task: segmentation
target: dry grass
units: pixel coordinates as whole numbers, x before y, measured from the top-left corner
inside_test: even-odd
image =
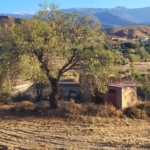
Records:
[[[0,140],[0,148],[14,149],[18,150],[23,149],[52,150],[51,149],[57,150],[61,150],[65,149],[69,150],[72,149],[81,150],[79,149],[86,150],[110,150],[117,149],[115,150],[140,149],[150,149],[150,134],[149,136],[150,123],[142,120],[136,120],[125,118],[99,118],[99,121],[93,120],[90,116],[89,121],[75,121],[77,120],[71,121],[65,121],[58,120],[53,122],[48,119],[44,119],[34,118],[1,120],[1,124],[0,133],[1,133]]]
[[[119,117],[124,117],[124,115],[122,111],[115,108],[114,106],[110,105],[94,105],[93,103],[83,104],[78,104],[73,101],[75,100],[71,100],[72,101],[61,101],[60,100],[58,109],[54,110],[50,110],[48,105],[45,107],[36,107],[40,114],[40,115],[45,116],[52,118],[66,119],[73,120],[75,119],[80,120],[85,120],[87,116],[88,117],[99,117],[104,118]]]
[[[7,104],[9,104],[11,101],[9,97],[10,97],[8,93],[4,94],[0,93],[0,105]]]
[[[23,101],[19,103],[17,103],[15,104],[14,109],[17,111],[27,111],[34,110],[35,106],[33,102],[27,101]]]
[[[116,109],[113,105],[108,104],[104,105],[96,105],[92,103],[84,104],[78,104],[73,101],[75,100],[70,100],[72,101],[59,101],[59,104],[58,109],[54,110],[49,109],[50,104],[46,101],[43,101],[38,103],[34,103],[29,101],[24,101],[17,103],[14,104],[14,106],[13,108],[11,104],[11,110],[15,110],[16,112],[20,111],[24,111],[30,113],[32,114],[30,115],[37,115],[43,117],[43,116],[48,118],[55,119],[74,120],[74,119],[79,120],[86,120],[87,117],[93,117],[98,118],[96,117],[105,118],[125,118],[126,116],[130,118],[143,119],[149,119],[150,117],[150,103],[149,101],[143,102],[139,102],[134,105],[123,110],[124,111]]]
[[[0,148],[15,149],[28,149],[45,150],[52,149],[56,150],[71,149],[81,149],[85,150],[90,149],[98,149],[105,150],[116,149],[120,150],[131,149],[150,149],[150,122],[147,120],[136,119],[132,119],[124,117],[123,112],[117,109],[111,105],[95,105],[91,103],[87,104],[77,104],[72,100],[68,102],[64,101],[59,101],[59,108],[56,110],[50,110],[48,102],[42,102],[35,104],[29,101],[25,101],[18,103],[14,106],[16,111],[10,111],[11,115],[16,114],[30,114],[25,117],[21,115],[21,117],[11,116],[6,115],[4,111],[1,112],[0,119],[1,123],[0,130],[1,135],[0,138]],[[137,103],[136,108],[149,112],[150,108],[150,103],[146,102],[147,103],[142,102],[138,104]],[[36,109],[39,113],[35,115],[37,116],[33,116],[29,113],[35,112]]]
[[[136,104],[132,106],[125,109],[124,112],[125,115],[131,118],[142,119],[146,119],[150,117],[150,101],[145,101],[147,102],[139,102]]]
[[[105,105],[95,105],[92,103],[90,103],[85,106],[85,111],[86,115],[100,117],[104,118],[113,117],[123,117],[123,113],[122,111],[117,109],[112,105],[109,104]]]

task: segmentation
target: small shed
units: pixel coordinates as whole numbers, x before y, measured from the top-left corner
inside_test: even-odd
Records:
[[[92,101],[96,104],[106,103],[114,105],[116,108],[120,109],[125,108],[131,106],[135,104],[137,100],[137,89],[135,84],[109,84],[108,87],[108,91],[107,93],[102,95],[100,94],[94,94],[94,96],[92,96]]]
[[[90,87],[89,83],[88,82],[84,83],[84,88],[82,84],[81,86],[80,83],[72,82],[60,82],[59,85],[62,90],[61,99],[67,98],[68,100],[71,98],[77,99],[77,101],[82,99],[82,102],[92,102],[96,104],[111,104],[115,106],[116,108],[120,109],[125,108],[129,106],[131,106],[135,104],[137,100],[137,88],[135,84],[111,84],[107,85],[108,87],[108,91],[106,94],[102,94],[95,90],[93,96],[89,87]],[[82,90],[83,89],[85,90]]]
[[[135,104],[137,100],[137,89],[135,84],[109,84],[108,87],[108,91],[104,96],[104,102],[110,103],[116,107],[116,108],[120,109],[125,108],[131,106]]]

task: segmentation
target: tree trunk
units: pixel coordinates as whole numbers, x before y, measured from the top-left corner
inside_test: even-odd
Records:
[[[37,97],[37,102],[40,102],[42,96],[43,90],[43,83],[36,83]]]
[[[147,99],[148,95],[149,94],[145,93],[145,102]]]
[[[52,79],[51,81],[52,91],[50,95],[50,109],[56,109],[58,106],[58,100],[60,92],[58,84],[58,80],[56,79]]]

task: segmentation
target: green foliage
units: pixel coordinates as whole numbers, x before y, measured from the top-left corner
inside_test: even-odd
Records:
[[[150,44],[147,44],[144,46],[146,51],[150,54]]]
[[[33,82],[40,83],[47,83],[48,81],[44,72],[41,70],[40,65],[38,61],[35,57],[30,58],[28,55],[22,55],[20,61],[19,65],[20,71],[20,72],[22,76],[25,80],[29,80]]]
[[[136,50],[134,49],[128,49],[128,53],[133,54],[134,54]]]
[[[6,52],[7,53],[2,52],[0,56],[1,56],[0,61],[0,94],[2,94],[3,96],[3,94],[12,92],[14,89],[13,90],[13,86],[16,82],[16,79],[18,76],[19,75],[18,66],[19,63],[17,61],[15,65],[13,65],[14,60],[9,60],[9,58],[10,54]]]
[[[123,74],[130,73],[130,70],[128,69],[124,70],[120,70],[119,69],[118,74]]]
[[[139,55],[141,59],[145,60],[149,58],[149,54],[145,49],[144,47],[141,47],[136,50],[136,54],[138,54]]]
[[[123,47],[131,49],[135,49],[138,48],[139,45],[137,43],[127,42],[125,43],[123,43],[122,46]]]
[[[135,80],[136,82],[141,84],[143,86],[140,87],[142,91],[145,95],[145,100],[147,100],[147,98],[150,94],[150,90],[149,81],[149,77],[148,79],[147,75],[143,76],[140,75],[136,77]]]
[[[104,49],[109,50],[111,49],[109,45],[107,44],[105,44],[104,47]]]
[[[21,24],[14,24],[10,27],[6,26],[4,30],[0,30],[3,34],[3,38],[1,38],[3,44],[3,48],[5,55],[8,54],[7,59],[8,60],[12,61],[11,65],[15,66],[16,63],[20,63],[18,68],[19,72],[26,76],[28,78],[35,82],[43,82],[47,80],[49,81],[53,88],[52,95],[54,99],[56,98],[59,93],[58,83],[62,75],[66,72],[72,69],[76,68],[76,70],[92,77],[92,86],[95,82],[100,91],[105,91],[106,87],[104,86],[108,82],[108,78],[111,73],[114,63],[114,54],[111,52],[103,50],[102,44],[104,39],[104,32],[100,29],[100,25],[96,22],[92,21],[88,14],[66,13],[61,12],[57,5],[53,3],[49,6],[50,12],[48,9],[48,5],[45,3],[39,5],[42,7],[37,16],[29,20],[22,19]]]
[[[140,60],[140,55],[132,54],[130,54],[126,57],[128,58],[130,62],[136,62]]]
[[[84,66],[84,68],[81,72],[82,83],[86,83],[86,82],[90,83],[92,92],[96,87],[101,93],[103,93],[107,92],[107,89],[106,84],[109,83],[109,77],[110,73],[113,73],[114,69],[115,68],[113,68],[115,64],[114,65],[115,60],[114,53],[109,51],[102,50],[100,51],[101,50],[97,51],[99,54],[97,59],[93,61],[91,57],[91,63]]]

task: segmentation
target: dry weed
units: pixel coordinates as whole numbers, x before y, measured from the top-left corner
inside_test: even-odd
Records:
[[[21,110],[25,111],[34,110],[35,107],[33,102],[27,101],[23,101],[21,102],[16,104],[14,108],[16,111],[21,111]]]
[[[5,104],[9,104],[11,102],[9,97],[8,94],[0,94],[0,103],[1,105]]]
[[[108,104],[104,105],[95,105],[92,103],[90,103],[85,106],[86,108],[86,112],[84,112],[88,115],[102,117],[106,118],[104,117],[122,117],[123,115],[122,111],[117,109],[112,105]]]
[[[123,113],[122,111],[115,108],[114,106],[110,105],[96,105],[92,103],[86,104],[78,104],[73,101],[75,100],[70,100],[72,101],[60,101],[59,104],[58,108],[55,110],[51,110],[47,107],[43,107],[43,109],[40,109],[39,112],[44,116],[48,116],[54,118],[72,119],[85,120],[86,117],[99,117],[103,118],[114,117],[123,117]]]
[[[47,116],[53,118],[58,118],[56,119],[60,118],[65,119],[70,118],[68,119],[75,118],[79,118],[81,117],[81,113],[83,113],[83,112],[82,108],[83,109],[82,105],[75,103],[72,99],[71,101],[67,102],[69,101],[59,101],[58,106],[59,107],[55,110],[54,110],[49,109],[49,107],[43,107],[41,110],[41,107],[39,107],[37,108],[41,115],[43,116]]]
[[[37,109],[44,109],[49,107],[50,106],[48,101],[41,101],[37,103],[36,102],[35,107]]]
[[[148,119],[146,118],[150,117],[150,102],[148,101],[144,102],[139,102],[136,104],[132,106],[125,109],[124,112],[125,115],[131,118],[144,119]]]
[[[45,147],[41,148],[35,148],[35,150],[49,150],[49,148],[48,147]]]

